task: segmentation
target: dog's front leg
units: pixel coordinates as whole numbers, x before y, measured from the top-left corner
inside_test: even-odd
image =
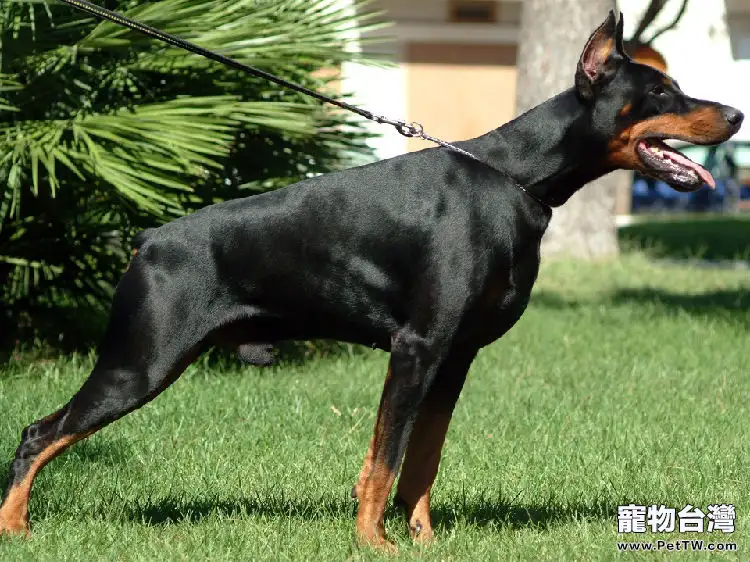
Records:
[[[433,537],[430,513],[430,491],[438,471],[442,448],[455,405],[462,389],[471,363],[476,354],[475,350],[463,350],[449,355],[439,370],[422,403],[409,442],[402,468],[397,490],[396,500],[405,510],[412,539],[422,543],[428,543]]]
[[[376,422],[370,451],[363,470],[369,472],[357,491],[359,506],[357,517],[357,534],[360,542],[390,551],[395,551],[395,546],[386,540],[383,519],[385,507],[421,404],[441,364],[441,355],[439,346],[432,344],[426,339],[410,331],[405,330],[392,337],[391,356],[388,376],[385,383]]]

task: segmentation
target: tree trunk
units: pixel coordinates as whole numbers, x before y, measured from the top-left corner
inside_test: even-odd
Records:
[[[524,0],[520,34],[516,107],[519,114],[560,92],[573,86],[576,65],[588,37],[605,19],[610,9],[615,9],[615,0]],[[560,208],[555,209],[551,223],[542,243],[543,255],[565,255],[589,259],[593,259],[616,255],[618,250],[615,216],[616,190],[624,172],[615,172],[596,181],[582,189]]]

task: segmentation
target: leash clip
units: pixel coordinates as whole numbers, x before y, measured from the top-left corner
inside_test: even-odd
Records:
[[[407,123],[402,122],[395,126],[400,134],[408,138],[419,137],[423,138],[424,134],[424,129],[423,125],[417,122]]]

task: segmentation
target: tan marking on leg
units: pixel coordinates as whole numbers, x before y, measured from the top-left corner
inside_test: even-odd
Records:
[[[383,405],[381,400],[372,437],[358,481],[355,487],[359,503],[356,525],[359,542],[390,553],[397,553],[397,547],[385,539],[384,520],[384,513],[389,494],[395,480],[396,473],[388,469],[383,458],[377,458],[376,453],[385,436],[382,413]],[[392,374],[389,366],[384,386],[388,384]]]
[[[27,507],[28,499],[28,491],[20,486],[16,486],[10,490],[0,510],[0,535],[5,534],[12,535],[23,534],[30,535],[28,524],[28,511]]]
[[[463,387],[469,367],[473,359],[472,355],[457,356],[443,366],[440,373],[425,397],[416,420],[410,437],[401,471],[396,497],[405,508],[411,537],[417,542],[428,543],[433,539],[433,532],[430,513],[430,492],[436,477],[446,435],[456,403]]]
[[[364,458],[363,465],[353,491],[354,492],[353,497],[357,498],[361,497],[361,493],[363,489],[364,484],[372,469],[373,452],[374,444],[374,437],[372,437],[369,444],[368,449]]]
[[[402,468],[396,496],[405,504],[410,533],[413,540],[423,543],[429,543],[433,537],[430,513],[430,491],[438,471],[442,448],[451,418],[451,412],[433,411],[434,405],[428,399],[421,409],[413,430]]]
[[[29,534],[29,523],[28,502],[34,478],[44,466],[71,445],[91,434],[87,434],[66,436],[52,443],[39,454],[31,465],[24,479],[10,490],[0,509],[0,534]]]
[[[382,459],[376,458],[373,462],[372,470],[364,485],[359,498],[359,505],[356,524],[357,534],[359,542],[390,553],[397,553],[396,547],[385,538],[384,519],[384,513],[389,494],[395,480],[396,473],[388,469]]]
[[[375,446],[375,441],[381,422],[381,405],[377,412],[375,428],[374,429],[373,436],[370,441],[367,452],[364,459],[362,468],[359,475],[353,491],[355,492],[357,498],[361,497],[361,492],[366,481],[372,469],[373,461],[373,453]],[[385,376],[384,387],[387,385],[391,377],[391,369],[389,365],[386,377]]]
[[[407,514],[410,534],[413,541],[423,544],[429,544],[434,539],[434,534],[431,523],[430,506],[430,492],[428,489],[419,499],[411,511],[411,514]]]

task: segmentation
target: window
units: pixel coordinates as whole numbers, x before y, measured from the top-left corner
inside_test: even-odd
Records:
[[[497,2],[493,0],[454,0],[450,5],[450,21],[454,22],[469,23],[493,23],[497,21]]]

